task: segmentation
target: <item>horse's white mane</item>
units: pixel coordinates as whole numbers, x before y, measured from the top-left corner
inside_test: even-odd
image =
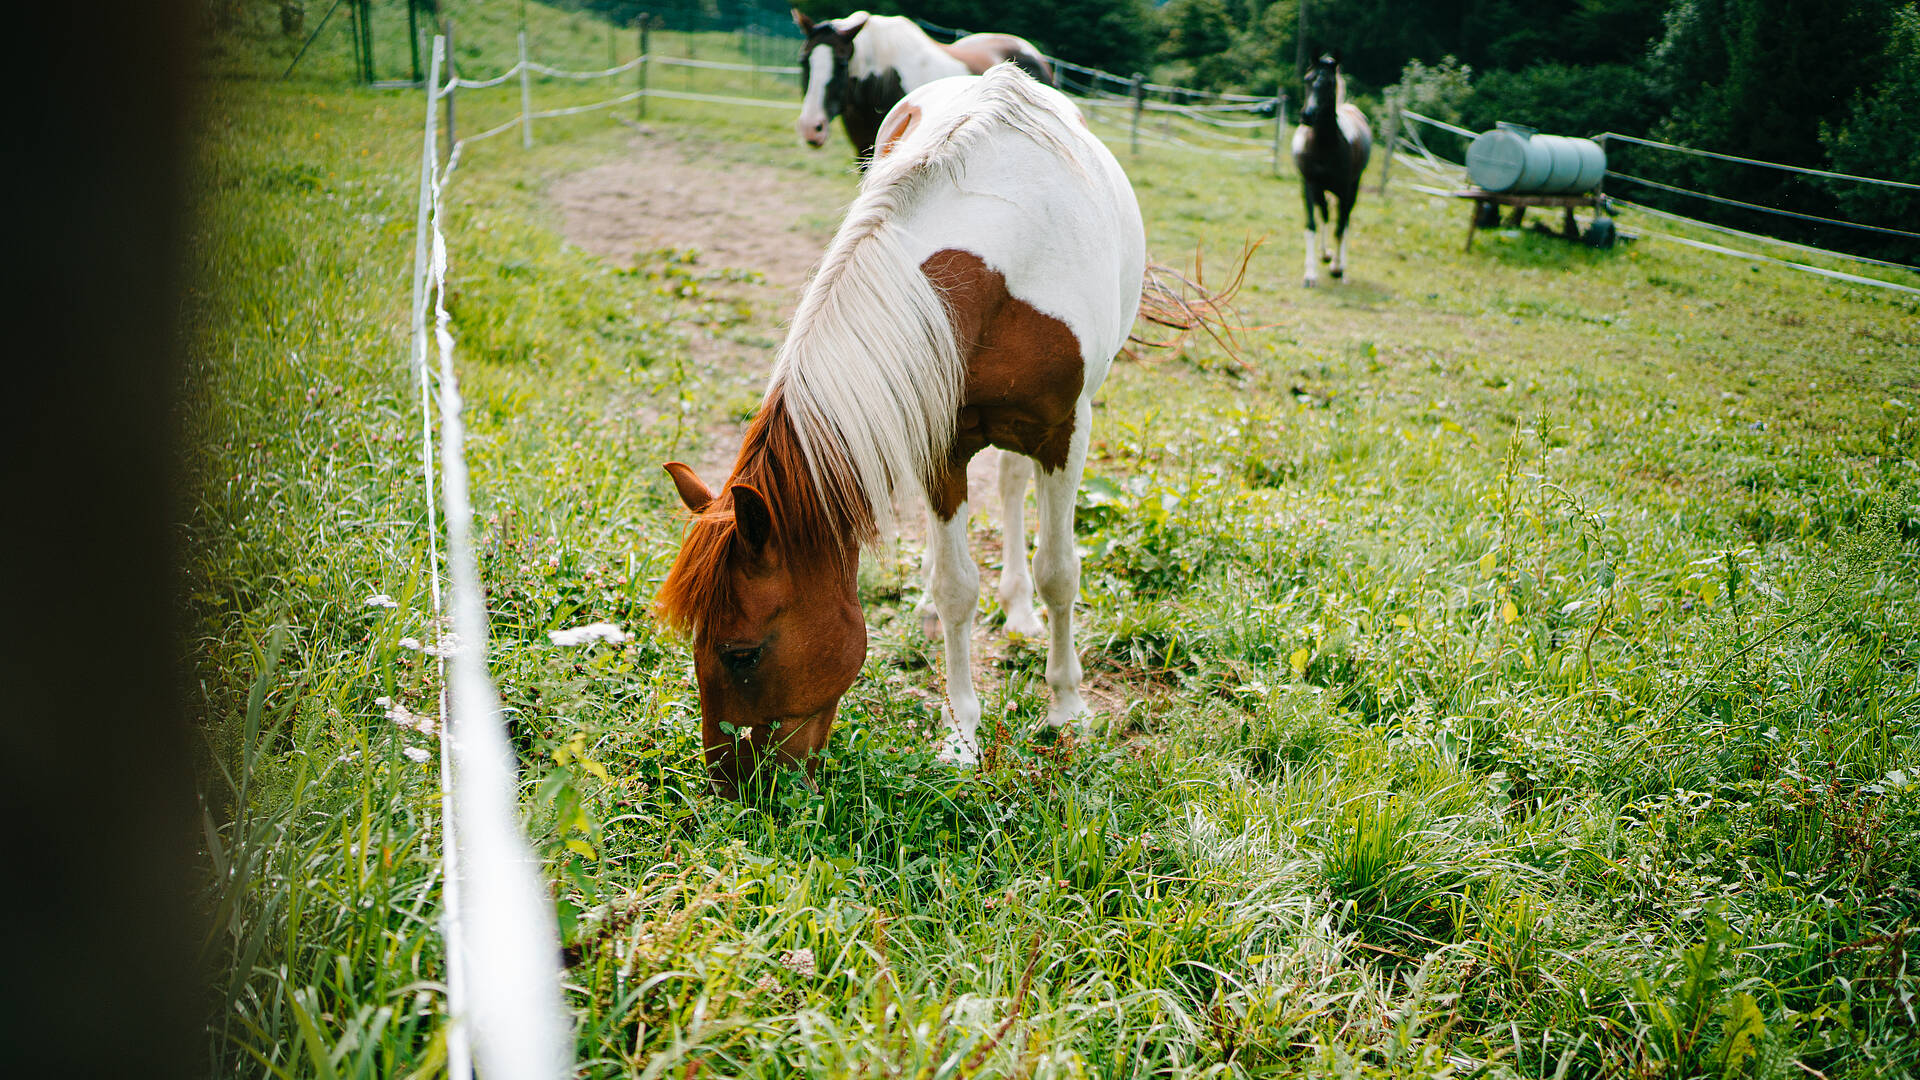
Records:
[[[963,390],[964,366],[946,302],[913,260],[890,225],[927,198],[953,183],[977,143],[1014,131],[1075,160],[1048,122],[1059,123],[1039,84],[1012,65],[1002,63],[981,76],[965,107],[934,117],[895,153],[874,160],[863,179],[859,192],[804,293],[774,367],[768,394],[782,393],[816,485],[829,506],[868,514],[877,531],[891,524],[891,493],[901,482],[927,484],[951,447]]]

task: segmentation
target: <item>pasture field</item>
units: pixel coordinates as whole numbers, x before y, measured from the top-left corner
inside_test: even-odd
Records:
[[[641,159],[794,207],[759,227],[818,248],[853,186],[842,143],[803,152],[784,113],[655,102],[641,130],[592,116],[542,123],[532,152],[509,136],[471,147],[450,191],[450,305],[466,397],[495,674],[513,722],[529,828],[558,896],[582,1076],[1900,1077],[1920,1069],[1920,638],[1920,302],[1646,240],[1598,252],[1523,230],[1492,230],[1463,255],[1464,209],[1401,187],[1356,211],[1348,284],[1301,289],[1297,186],[1259,163],[1120,147],[1163,262],[1204,247],[1212,280],[1249,236],[1267,235],[1239,296],[1239,358],[1202,336],[1119,363],[1105,389],[1077,525],[1085,553],[1080,634],[1100,730],[1045,741],[1041,652],[1006,640],[983,588],[984,768],[961,774],[932,764],[942,672],[912,618],[917,546],[875,553],[861,575],[873,643],[814,788],[780,777],[751,809],[706,792],[688,652],[648,615],[683,522],[662,461],[726,462],[767,370],[795,284],[770,265],[730,265],[688,245],[591,250],[554,191]],[[193,259],[188,610],[204,742],[211,1072],[285,1076],[435,1076],[443,1066],[436,767],[431,736],[393,723],[389,702],[431,712],[424,494],[406,336],[422,97],[333,83],[328,53],[284,84],[266,5],[218,31],[206,92]],[[605,63],[595,28],[535,5],[540,58],[580,69]],[[507,6],[452,5],[477,75],[511,62]],[[559,649],[547,632],[602,619],[634,632],[629,643]],[[459,99],[466,132],[512,115],[508,89]],[[982,516],[975,548],[991,581],[998,540]],[[542,106],[608,92],[541,83]],[[674,84],[733,91],[720,74],[673,72]]]

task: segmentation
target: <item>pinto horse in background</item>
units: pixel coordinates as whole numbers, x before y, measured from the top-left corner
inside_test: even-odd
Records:
[[[1005,566],[998,591],[1011,628],[1041,633],[1033,608],[1034,584],[1046,604],[1051,726],[1079,721],[1085,713],[1072,623],[1080,570],[1072,521],[1098,389],[1135,323],[1147,274],[1142,219],[1126,175],[1066,97],[1004,63],[981,77],[947,78],[918,88],[886,117],[860,191],[800,301],[762,403],[726,481],[716,492],[680,462],[665,466],[693,517],[656,603],[663,619],[691,637],[709,776],[729,798],[768,755],[783,766],[804,765],[825,744],[841,698],[863,667],[868,638],[855,580],[860,552],[890,524],[895,486],[918,487],[929,504],[928,593],[943,633],[948,695],[941,760],[961,766],[978,762],[980,703],[971,684],[970,639],[981,577],[968,549],[967,462],[987,446],[1000,447]],[[1028,478],[1038,474],[1038,547],[1029,576],[1022,506]]]
[[[1317,236],[1320,262],[1331,262],[1331,276],[1340,280],[1345,274],[1345,236],[1362,175],[1370,156],[1373,135],[1362,111],[1344,100],[1344,82],[1336,55],[1323,55],[1311,64],[1306,75],[1306,93],[1301,118],[1292,140],[1292,156],[1299,174],[1305,213],[1305,287],[1317,284],[1315,256]],[[1316,207],[1320,223],[1332,223],[1336,241],[1330,254],[1325,237],[1316,227]],[[1326,198],[1330,194],[1339,202],[1337,219],[1329,216]]]
[[[795,126],[802,140],[816,149],[826,145],[830,122],[838,115],[861,163],[870,160],[882,118],[909,92],[938,78],[982,73],[997,63],[1009,60],[1049,87],[1056,83],[1051,66],[1033,45],[1020,37],[1003,34],[972,34],[947,45],[933,41],[909,17],[875,16],[863,11],[837,19],[815,22],[794,8],[791,16],[806,38],[799,63],[804,91],[803,108]]]

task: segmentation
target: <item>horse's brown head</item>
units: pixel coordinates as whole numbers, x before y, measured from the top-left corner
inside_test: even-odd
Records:
[[[800,81],[804,94],[802,112],[796,123],[796,130],[807,144],[818,149],[828,141],[828,126],[844,109],[855,38],[867,24],[869,15],[863,11],[840,19],[815,22],[794,8],[791,13],[796,25],[806,37],[799,59]]]
[[[866,630],[856,591],[857,547],[822,532],[812,485],[762,458],[750,464],[744,452],[733,481],[717,495],[683,463],[666,465],[684,502],[693,513],[680,554],[656,599],[660,614],[674,627],[690,633],[703,720],[704,759],[711,780],[719,793],[735,799],[767,753],[782,765],[803,766],[825,744],[840,700],[859,672],[866,654]]]

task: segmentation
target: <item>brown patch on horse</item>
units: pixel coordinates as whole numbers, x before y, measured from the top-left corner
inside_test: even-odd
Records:
[[[875,157],[883,157],[890,153],[894,145],[917,125],[923,112],[918,106],[909,104],[894,113],[892,121],[884,126],[877,136],[877,146]]]
[[[1044,84],[1055,86],[1055,76],[1049,64],[1035,53],[1027,42],[1013,35],[992,33],[981,33],[963,37],[949,44],[935,44],[966,66],[971,74],[981,75],[997,63],[1011,61]]]
[[[720,494],[711,497],[689,522],[681,550],[655,599],[656,612],[672,629],[700,636],[703,627],[713,626],[724,613],[740,606],[732,571],[734,562],[750,554],[735,524],[735,487],[750,486],[763,498],[776,525],[771,554],[787,565],[838,564],[876,529],[864,502],[846,497],[829,504],[809,470],[780,387],[774,387],[747,432],[729,480]],[[684,500],[692,505],[680,471],[669,468]],[[683,466],[686,476],[702,490],[706,487]],[[847,483],[827,484],[828,490],[846,490]],[[830,470],[844,463],[822,462]]]
[[[1067,325],[1008,293],[1004,277],[972,252],[946,248],[926,258],[920,270],[945,298],[966,368],[961,409],[957,418],[955,442],[930,494],[937,516],[946,521],[966,498],[966,464],[976,453],[989,445],[1027,455],[1051,472],[1064,466],[1068,458],[1085,372],[1079,341]]]

